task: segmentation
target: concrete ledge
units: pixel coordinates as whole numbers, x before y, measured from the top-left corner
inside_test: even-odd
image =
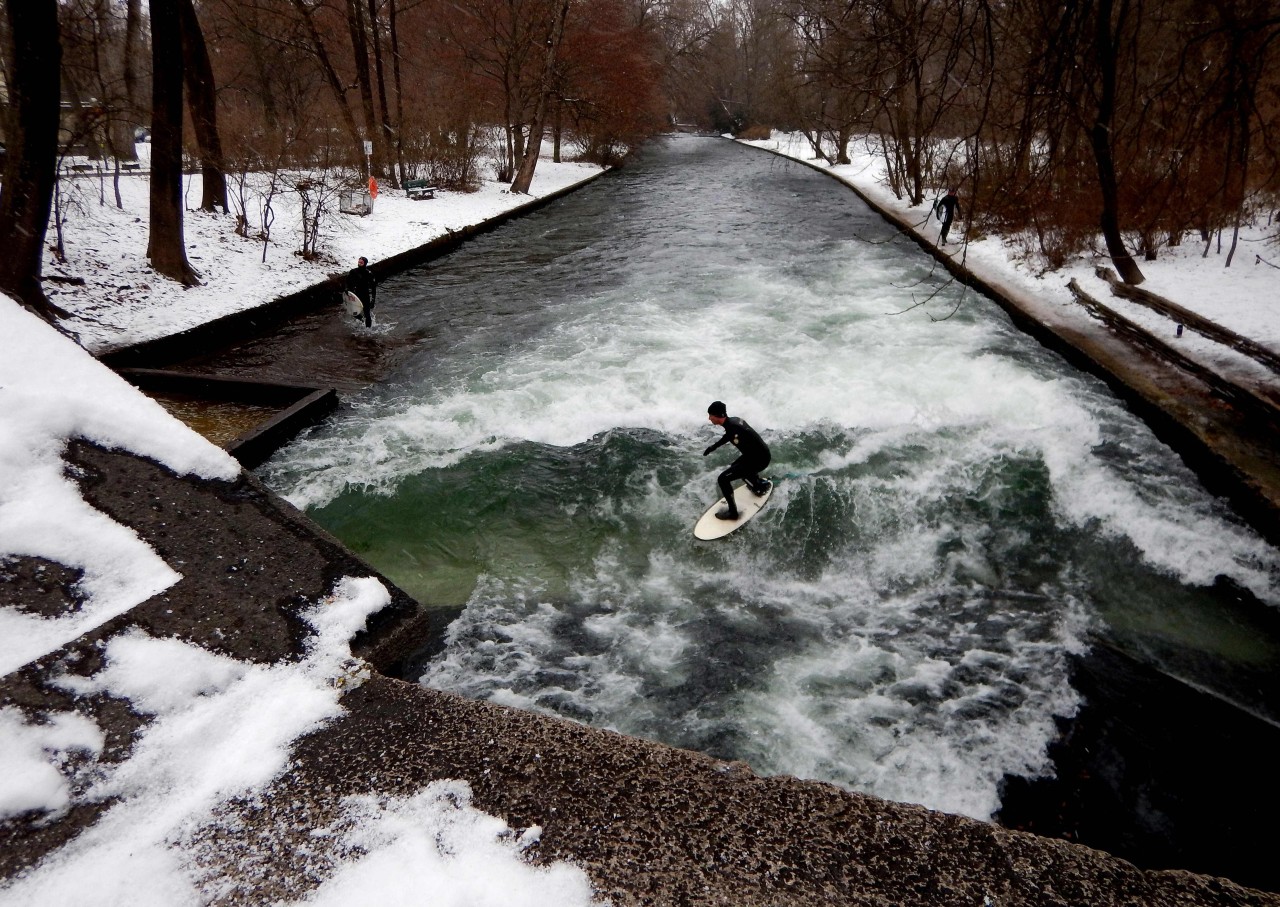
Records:
[[[155,637],[178,639],[239,660],[266,665],[302,655],[310,631],[298,614],[327,595],[342,576],[377,576],[390,593],[392,603],[370,618],[352,643],[352,653],[383,673],[395,676],[426,640],[440,635],[453,613],[427,610],[245,471],[233,483],[178,476],[150,460],[73,440],[64,458],[87,503],[133,531],[168,563],[177,565],[183,575],[176,584],[79,637],[73,642],[0,679],[0,707],[16,706],[34,717],[76,712],[91,718],[108,737],[102,759],[107,765],[129,757],[138,732],[150,719],[131,710],[128,703],[102,695],[76,697],[57,683],[67,672],[86,676],[101,667],[103,641],[136,629]],[[62,816],[21,815],[0,821],[0,881],[21,871],[83,831],[111,803],[80,799]],[[78,570],[16,557],[6,566],[5,601],[50,618],[76,612],[80,605]]]
[[[281,777],[260,801],[233,804],[230,815],[206,836],[218,875],[240,886],[237,903],[268,903],[305,897],[333,839],[318,840],[308,831],[336,820],[343,796],[413,791],[434,780],[459,779],[471,785],[475,806],[519,829],[540,825],[543,834],[530,856],[537,863],[568,860],[586,869],[599,895],[618,907],[645,905],[723,905],[729,907],[1020,905],[1112,907],[1146,905],[1277,905],[1280,897],[1249,890],[1230,882],[1178,871],[1150,872],[1096,850],[789,777],[760,778],[745,766],[569,722],[443,693],[375,676],[343,699],[347,714],[333,726],[299,742],[289,776]]]
[[[277,450],[291,441],[304,429],[320,421],[338,407],[338,397],[335,389],[319,389],[313,391],[283,411],[255,428],[241,435],[225,448],[247,469],[252,469],[264,462]]]
[[[257,405],[283,407],[283,410],[224,446],[245,468],[251,469],[259,465],[304,429],[324,418],[338,406],[338,396],[334,389],[320,389],[303,386],[223,378],[156,369],[124,368],[119,370],[120,375],[141,390],[182,393],[209,400],[231,401]]]

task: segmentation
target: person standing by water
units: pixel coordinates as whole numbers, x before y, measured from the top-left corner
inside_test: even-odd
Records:
[[[372,273],[368,268],[368,259],[362,255],[358,260],[357,267],[351,270],[347,276],[347,290],[354,294],[361,302],[366,326],[372,327],[372,312],[376,299],[376,281]]]
[[[934,209],[937,216],[942,222],[939,244],[945,244],[948,240],[948,234],[954,217],[959,211],[959,203],[957,195],[958,189],[949,189],[947,193],[937,202]]]
[[[761,478],[759,473],[769,465],[772,457],[769,448],[756,432],[743,420],[737,417],[728,417],[726,405],[721,401],[715,401],[708,407],[708,419],[712,424],[722,427],[726,433],[721,439],[706,448],[703,455],[707,456],[727,442],[733,444],[739,451],[740,455],[717,479],[719,487],[727,504],[726,508],[716,513],[717,518],[725,520],[738,520],[739,514],[734,497],[733,480],[741,477],[756,496],[763,496],[771,486],[769,480]]]

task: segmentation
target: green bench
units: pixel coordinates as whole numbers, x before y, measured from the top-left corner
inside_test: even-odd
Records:
[[[429,184],[429,181],[425,179],[406,180],[405,187],[406,194],[408,198],[418,200],[433,198],[438,187]]]

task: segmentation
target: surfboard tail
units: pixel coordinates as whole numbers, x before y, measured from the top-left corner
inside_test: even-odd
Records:
[[[701,540],[711,540],[722,538],[750,521],[764,506],[771,496],[775,485],[772,481],[762,495],[755,495],[744,483],[735,486],[735,501],[739,515],[736,520],[719,519],[715,514],[728,506],[727,501],[722,497],[705,512],[695,525],[694,530],[695,537]],[[747,494],[738,495],[737,491],[746,489]]]

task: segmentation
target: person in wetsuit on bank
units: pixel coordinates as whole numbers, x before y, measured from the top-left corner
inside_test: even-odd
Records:
[[[939,244],[946,244],[954,216],[958,213],[960,208],[956,189],[951,189],[936,203],[935,213],[942,222],[940,233]]]
[[[733,444],[738,450],[740,455],[718,478],[718,484],[728,506],[716,513],[717,518],[725,520],[738,520],[739,514],[734,497],[733,480],[741,478],[756,496],[763,496],[771,486],[771,482],[758,474],[770,464],[771,456],[769,448],[756,432],[741,418],[727,416],[726,404],[715,400],[708,408],[708,418],[711,423],[724,428],[725,434],[721,439],[706,448],[703,455],[707,456],[727,442]]]

